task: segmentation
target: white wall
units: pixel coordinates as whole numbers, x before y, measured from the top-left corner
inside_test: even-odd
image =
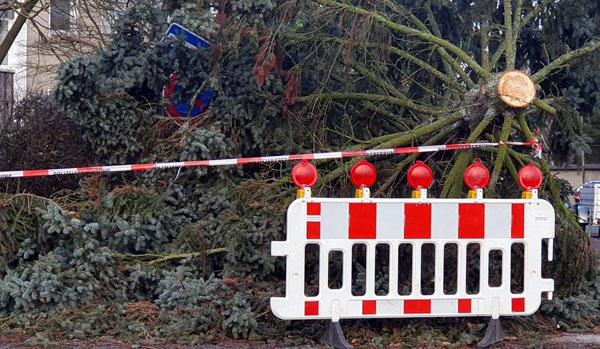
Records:
[[[14,78],[14,92],[15,102],[25,97],[27,89],[26,67],[27,57],[27,23],[22,26],[22,27],[18,35],[8,53],[8,68],[15,73]]]

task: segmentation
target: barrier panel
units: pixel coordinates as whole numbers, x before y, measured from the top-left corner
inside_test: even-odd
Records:
[[[271,297],[271,309],[278,318],[289,320],[317,319],[376,318],[490,316],[496,320],[499,316],[530,315],[539,308],[543,291],[551,299],[554,288],[554,280],[542,278],[542,250],[544,239],[548,250],[548,260],[552,260],[552,246],[554,235],[555,213],[550,203],[536,198],[530,199],[377,199],[367,198],[343,199],[307,197],[295,200],[287,211],[287,241],[272,241],[271,255],[286,257],[286,297]],[[318,271],[313,278],[306,273],[306,250],[318,251]],[[319,292],[310,295],[311,288],[316,287]],[[512,263],[517,257],[524,263]],[[470,290],[468,285],[479,285]]]

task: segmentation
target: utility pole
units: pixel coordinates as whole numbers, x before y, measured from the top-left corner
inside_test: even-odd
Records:
[[[582,184],[586,182],[585,167],[585,154],[583,150],[581,150],[581,158],[582,176]]]

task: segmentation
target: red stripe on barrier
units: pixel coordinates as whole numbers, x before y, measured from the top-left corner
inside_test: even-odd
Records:
[[[376,301],[374,300],[364,300],[362,303],[362,314],[365,315],[372,315],[376,314]]]
[[[410,204],[408,203],[404,205],[405,214],[404,231],[404,239],[431,239],[431,204]]]
[[[314,215],[318,216],[321,215],[321,203],[307,203],[307,215]]]
[[[471,147],[471,145],[469,144],[447,144],[446,146],[446,150],[453,150],[466,149],[470,149]]]
[[[471,299],[459,299],[458,302],[458,313],[471,313]]]
[[[407,314],[430,314],[431,312],[431,300],[405,300],[404,303],[404,313]]]
[[[131,165],[131,170],[134,171],[139,171],[155,169],[156,168],[156,164],[135,164]]]
[[[319,302],[317,301],[305,301],[305,308],[304,315],[307,316],[318,316],[319,314]]]
[[[250,158],[241,158],[237,159],[237,163],[238,165],[242,165],[252,163],[259,163],[263,160],[262,159],[261,157],[252,157]]]
[[[27,171],[23,171],[23,177],[31,177],[48,176],[49,174],[49,170],[25,170]]]
[[[483,239],[485,236],[485,204],[459,204],[459,218],[458,235],[459,239]]]
[[[516,239],[524,239],[524,204],[512,204],[512,208],[511,231],[511,238]]]
[[[306,228],[307,234],[307,239],[320,239],[320,222],[307,222],[307,230]]]
[[[183,165],[185,167],[204,166],[209,166],[209,161],[207,160],[201,160],[197,161],[185,161]]]
[[[525,298],[513,298],[512,301],[512,311],[513,313],[518,312],[524,312],[525,310]]]
[[[366,155],[366,151],[364,150],[360,150],[358,151],[343,151],[342,153],[342,157],[351,157],[362,156]]]
[[[419,149],[418,147],[407,147],[405,148],[395,148],[394,151],[395,154],[405,154],[416,153],[420,150]]]
[[[376,214],[377,208],[376,203],[349,203],[349,226],[348,239],[376,239]]]
[[[314,154],[298,154],[294,155],[289,155],[289,159],[292,161],[297,160],[313,160],[314,158]]]

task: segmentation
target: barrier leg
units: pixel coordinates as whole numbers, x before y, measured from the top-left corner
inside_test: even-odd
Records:
[[[496,319],[492,318],[491,319],[486,330],[486,332],[482,340],[477,343],[477,347],[482,348],[486,348],[492,345],[504,341],[505,334],[502,328],[499,317]]]
[[[339,321],[335,322],[331,321],[329,326],[325,333],[321,338],[321,343],[325,345],[330,345],[337,349],[352,349],[353,347],[347,342],[345,338]]]

